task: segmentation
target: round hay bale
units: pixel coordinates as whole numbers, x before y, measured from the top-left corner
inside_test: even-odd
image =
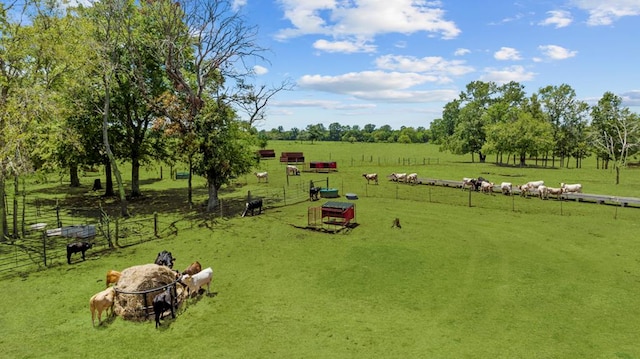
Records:
[[[130,267],[123,270],[120,278],[115,287],[116,293],[113,310],[115,314],[129,320],[147,320],[147,312],[144,307],[149,308],[149,313],[153,313],[153,298],[165,289],[164,286],[169,285],[175,282],[177,273],[168,267],[154,264],[147,264]],[[179,304],[183,295],[184,295],[182,285],[175,285]]]

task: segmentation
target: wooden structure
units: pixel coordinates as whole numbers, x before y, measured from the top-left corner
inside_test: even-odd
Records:
[[[318,161],[310,161],[309,164],[308,171],[313,172],[317,172],[328,173],[333,171],[333,172],[337,171],[337,163],[334,161],[330,162]]]
[[[340,225],[344,226],[348,225],[351,221],[355,221],[355,203],[341,202],[329,201],[322,205],[322,219],[323,223],[328,224]]]
[[[262,149],[257,151],[258,156],[262,159],[264,159],[275,158],[276,156],[275,151],[272,149]]]
[[[304,163],[305,162],[305,158],[302,152],[281,152],[280,162],[290,164]]]

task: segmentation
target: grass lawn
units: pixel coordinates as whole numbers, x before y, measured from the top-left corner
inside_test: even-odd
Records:
[[[391,196],[376,196],[381,191],[395,192],[395,185],[382,179],[380,185],[367,187],[362,172],[418,172],[421,176],[454,179],[486,173],[495,183],[504,178],[526,181],[540,178],[552,182],[591,182],[584,192],[637,195],[638,176],[631,170],[623,172],[623,185],[614,187],[612,171],[589,169],[498,168],[490,164],[466,163],[467,159],[439,153],[431,147],[419,146],[275,143],[277,156],[282,151],[304,151],[308,161],[338,160],[338,173],[329,174],[331,181],[344,192],[373,193],[355,200],[358,226],[347,233],[329,234],[294,227],[306,225],[309,202],[269,209],[257,217],[218,218],[214,227],[197,226],[181,229],[177,236],[89,256],[86,262],[57,266],[25,276],[3,279],[0,294],[0,349],[6,358],[88,358],[108,356],[126,358],[212,357],[237,358],[640,358],[639,328],[640,310],[640,245],[638,236],[640,209],[571,202],[552,201],[475,195],[473,207],[466,206],[466,196],[459,189],[403,186],[401,190],[415,193],[414,199],[396,199]],[[195,260],[214,269],[213,295],[194,298],[181,308],[175,320],[165,319],[161,328],[156,330],[153,321],[137,323],[114,318],[98,327],[92,327],[88,303],[90,296],[103,289],[106,270],[153,262],[157,253],[165,249],[176,255],[176,268],[182,270]],[[277,161],[262,161],[261,169],[270,171],[270,184],[259,184],[250,175],[240,181],[246,183],[239,193],[262,186],[283,187],[287,177],[274,175],[281,169]],[[439,158],[438,164],[401,166],[395,156],[406,151],[416,158]],[[177,180],[150,181],[144,192],[174,185]],[[402,229],[390,228],[394,217],[401,218]],[[295,181],[305,181],[317,175],[304,173]]]

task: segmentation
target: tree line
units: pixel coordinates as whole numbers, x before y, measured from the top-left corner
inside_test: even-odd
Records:
[[[207,209],[214,209],[218,202],[218,189],[231,179],[249,172],[256,162],[255,153],[257,134],[254,124],[263,118],[266,104],[275,93],[292,87],[286,80],[278,86],[254,85],[254,71],[248,64],[267,60],[264,56],[266,49],[257,42],[259,28],[248,23],[230,0],[168,0],[146,1],[124,0],[98,0],[87,6],[62,6],[63,2],[43,0],[27,0],[23,2],[2,2],[0,7],[0,232],[8,238],[5,196],[7,183],[13,179],[14,192],[19,194],[19,177],[37,171],[66,170],[72,186],[80,186],[78,172],[84,167],[104,166],[106,175],[105,195],[118,197],[122,216],[128,216],[128,200],[140,195],[139,169],[143,163],[161,159],[171,165],[181,161],[189,164],[188,199],[191,204],[191,173],[207,178],[208,194]],[[126,161],[131,164],[131,193],[125,193],[122,174],[118,164]]]
[[[372,123],[361,127],[331,123],[328,128],[321,124],[308,125],[305,129],[293,128],[287,131],[281,126],[267,131],[259,131],[259,137],[263,146],[268,139],[285,140],[412,143],[432,143],[440,145],[441,150],[463,155],[470,154],[473,161],[485,162],[488,155],[495,155],[496,163],[507,164],[512,160],[514,165],[525,166],[528,158],[535,157],[545,166],[569,166],[572,159],[576,168],[581,167],[582,160],[589,156],[596,156],[598,166],[607,169],[611,163],[616,171],[616,184],[619,184],[620,171],[640,150],[640,116],[622,105],[622,98],[606,91],[596,105],[591,106],[577,98],[574,89],[566,84],[542,87],[530,96],[526,95],[524,86],[515,81],[500,85],[493,82],[474,81],[468,84],[458,97],[444,106],[442,117],[432,121],[429,129],[406,127],[394,130],[388,124],[377,128]]]

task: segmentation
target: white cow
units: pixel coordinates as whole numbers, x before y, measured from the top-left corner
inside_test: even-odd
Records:
[[[406,182],[408,183],[417,184],[417,181],[418,177],[417,173],[412,173],[406,176]]]
[[[287,175],[300,175],[300,172],[298,168],[294,165],[287,165]]]
[[[207,284],[207,293],[210,293],[210,284],[212,280],[213,275],[213,271],[211,267],[209,267],[191,276],[187,274],[183,275],[181,278],[182,283],[186,284],[189,290],[189,293],[197,293],[203,285]]]
[[[538,195],[540,199],[547,199],[549,194],[548,187],[544,185],[542,185],[537,188],[538,192]]]
[[[581,193],[582,191],[582,185],[580,184],[569,184],[561,183],[561,189],[562,187],[564,193]]]
[[[400,182],[405,182],[406,180],[407,174],[405,173],[393,173],[391,174],[391,178],[393,181]]]
[[[367,181],[368,184],[370,181],[374,181],[377,185],[378,183],[378,177],[377,173],[366,174],[367,173],[363,174],[363,176]]]
[[[557,198],[562,195],[563,191],[564,192],[562,188],[547,187],[549,188],[547,188],[548,195],[553,195],[557,197]]]
[[[254,174],[257,178],[259,183],[263,179],[266,181],[264,182],[268,182],[268,172],[254,172]]]
[[[462,183],[461,189],[463,190],[467,187],[475,188],[476,179],[474,178],[470,178],[464,177]]]
[[[489,182],[485,181],[481,183],[480,191],[484,193],[494,194],[493,193],[494,184],[493,182]]]
[[[512,193],[512,183],[508,182],[502,182],[500,186],[501,192],[506,195],[511,195]]]

